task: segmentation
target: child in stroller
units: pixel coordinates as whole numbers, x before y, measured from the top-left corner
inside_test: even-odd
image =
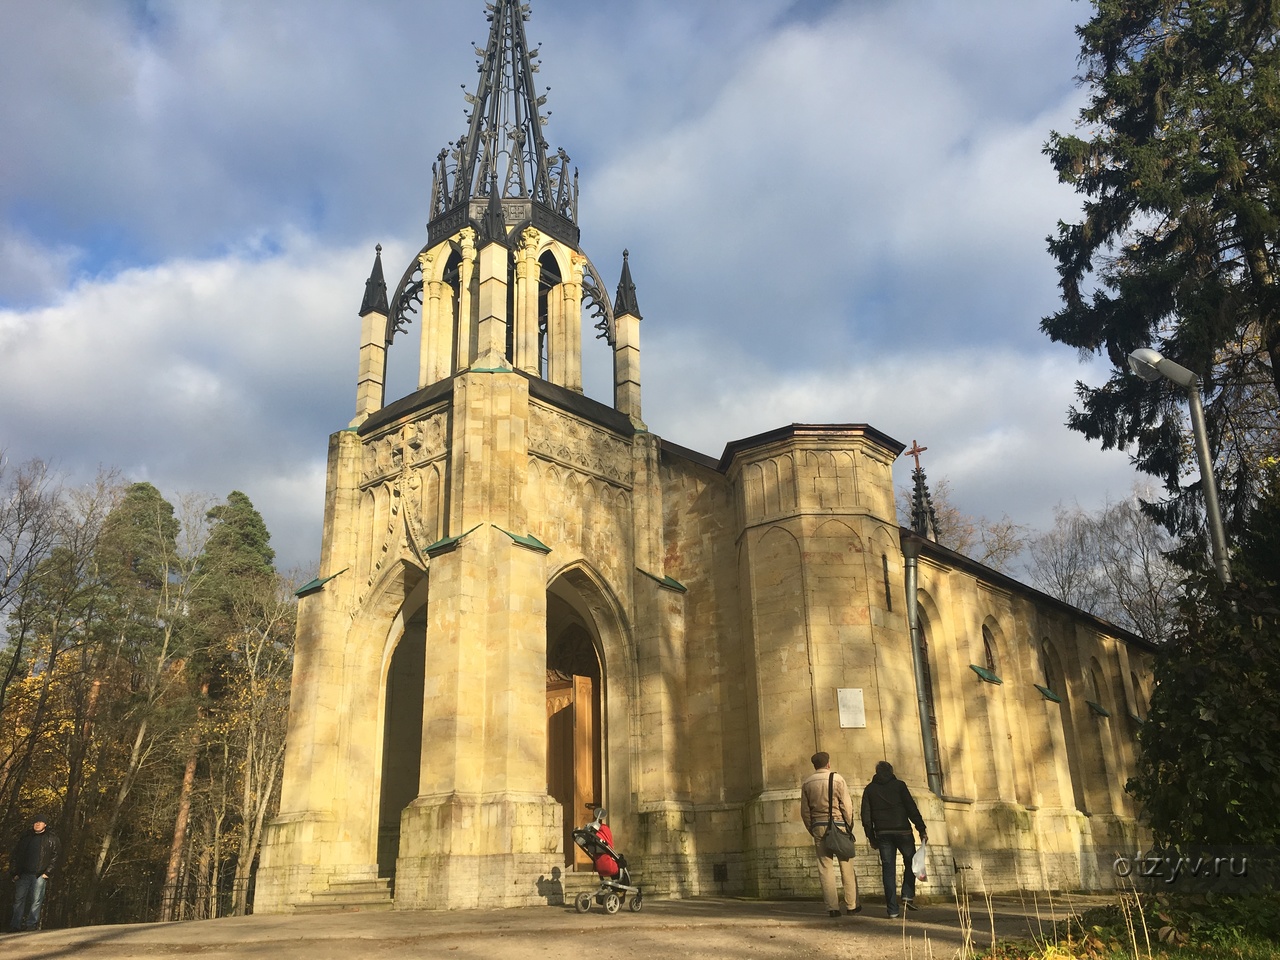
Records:
[[[632,885],[626,857],[614,849],[611,830],[605,822],[606,812],[603,807],[588,808],[593,809],[593,821],[572,831],[572,839],[591,859],[601,882],[596,893],[582,893],[576,898],[575,905],[579,913],[589,912],[593,901],[601,904],[607,913],[616,914],[630,894],[629,909],[638,913],[642,908],[643,900],[641,887]]]

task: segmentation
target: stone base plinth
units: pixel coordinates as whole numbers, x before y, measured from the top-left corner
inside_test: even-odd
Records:
[[[400,853],[396,869],[395,900],[397,909],[453,909],[495,906],[517,906],[547,903],[547,881],[563,871],[562,808],[555,800],[544,796],[506,795],[471,798],[453,794],[443,797],[419,798],[402,813]]]

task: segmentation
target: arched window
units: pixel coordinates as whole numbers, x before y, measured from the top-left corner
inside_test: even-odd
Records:
[[[892,595],[890,585],[889,568],[888,563],[887,554],[882,554],[882,563],[883,579],[885,595],[886,607],[889,612],[893,612]]]
[[[929,635],[928,622],[923,610],[919,610],[919,635],[924,686],[929,725],[929,735],[936,766],[934,772],[940,786],[943,782],[938,720],[935,698],[935,688],[929,653]]]
[[[982,630],[984,653],[984,662],[987,670],[994,675],[998,675],[997,663],[994,651],[994,639],[989,628],[983,625]]]
[[[1145,721],[1149,709],[1139,680],[1136,672],[1131,672],[1131,678],[1134,700],[1134,707],[1137,716],[1140,721]]]

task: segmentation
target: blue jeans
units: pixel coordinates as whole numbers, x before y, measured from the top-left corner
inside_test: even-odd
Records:
[[[915,876],[910,865],[916,850],[914,835],[909,832],[904,833],[877,833],[877,844],[882,866],[882,879],[885,892],[887,912],[893,914],[901,912],[897,894],[896,871],[898,853],[901,853],[904,863],[904,874],[901,886],[901,896],[903,900],[914,900]]]
[[[21,874],[16,881],[13,912],[10,927],[13,932],[24,928],[24,914],[26,917],[25,929],[34,930],[38,928],[47,885],[47,878],[37,874]],[[29,914],[26,909],[28,899],[30,899],[30,909]]]

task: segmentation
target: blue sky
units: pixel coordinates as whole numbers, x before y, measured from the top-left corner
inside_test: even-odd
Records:
[[[642,311],[645,421],[656,434],[717,456],[726,442],[789,422],[867,422],[905,442],[921,441],[930,478],[948,477],[960,508],[1044,528],[1059,501],[1092,506],[1127,493],[1134,476],[1123,453],[1105,453],[1062,427],[1076,378],[1099,382],[1103,374],[1039,334],[1038,320],[1056,306],[1055,278],[1043,238],[1079,205],[1039,153],[1051,129],[1069,130],[1081,103],[1073,28],[1091,9],[1072,0],[632,0],[533,0],[528,36],[542,51],[539,85],[549,86],[547,137],[580,167],[583,245],[610,286],[628,247]],[[176,493],[246,491],[265,515],[283,563],[313,569],[318,552],[326,438],[354,413],[359,306],[375,243],[383,243],[388,274],[397,277],[424,240],[431,160],[465,130],[463,90],[475,86],[474,44],[488,35],[482,0],[81,0],[0,0],[0,310],[0,443],[12,461],[40,455],[81,481],[107,465]],[[391,398],[413,387],[416,331],[393,348]],[[598,343],[587,345],[587,392],[608,400],[610,361]]]

